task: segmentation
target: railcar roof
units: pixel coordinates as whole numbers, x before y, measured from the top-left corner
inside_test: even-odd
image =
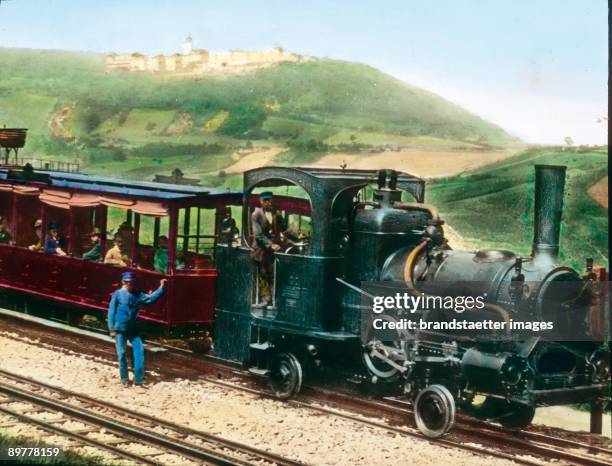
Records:
[[[173,184],[119,179],[81,174],[35,170],[35,174],[47,177],[46,183],[51,187],[83,190],[88,191],[110,193],[136,197],[153,198],[165,200],[175,200],[199,197],[212,197],[232,195],[243,195],[240,191],[221,190],[200,186],[175,185]],[[5,180],[26,184],[36,183],[38,180],[29,180],[11,176],[12,170],[0,169],[0,181]]]

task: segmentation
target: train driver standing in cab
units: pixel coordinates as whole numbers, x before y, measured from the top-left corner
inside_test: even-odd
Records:
[[[138,333],[137,323],[139,311],[142,305],[152,303],[162,296],[167,279],[161,279],[159,289],[149,294],[134,290],[134,274],[130,272],[124,272],[121,277],[121,287],[113,293],[108,310],[108,327],[110,335],[115,339],[120,375],[120,382],[125,388],[128,384],[128,368],[126,354],[127,341],[131,343],[133,356],[132,360],[133,366],[134,384],[141,386],[145,383],[144,358],[144,350],[142,340]]]
[[[67,255],[64,249],[64,241],[60,238],[59,233],[59,225],[56,223],[50,223],[47,228],[48,230],[48,237],[45,242],[44,247],[44,251],[46,254],[63,256]]]
[[[33,226],[37,240],[36,244],[29,245],[28,248],[30,251],[34,251],[38,252],[42,251],[44,247],[42,237],[42,219],[38,219],[34,221]]]
[[[90,236],[92,244],[91,249],[83,254],[82,259],[90,261],[99,261],[101,257],[101,233],[100,229],[96,227],[93,230]]]
[[[272,267],[274,259],[273,253],[280,250],[281,246],[273,241],[272,223],[273,219],[272,215],[273,209],[273,193],[268,191],[260,194],[259,198],[260,202],[260,206],[255,208],[251,215],[251,229],[253,237],[251,257],[257,268],[259,277],[259,302],[254,307],[264,309],[272,303],[271,294],[273,275]]]
[[[4,217],[0,216],[0,244],[8,244],[12,242],[12,237],[9,231],[8,230]]]

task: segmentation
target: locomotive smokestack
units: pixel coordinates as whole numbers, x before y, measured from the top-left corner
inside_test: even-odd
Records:
[[[560,228],[562,213],[566,166],[536,165],[534,219],[534,237],[532,254],[535,260],[545,260],[553,263],[557,262],[559,251]]]

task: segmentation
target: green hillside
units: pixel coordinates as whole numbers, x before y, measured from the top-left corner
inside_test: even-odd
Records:
[[[530,254],[533,235],[534,164],[564,165],[568,166],[564,203],[563,220],[561,230],[561,249],[560,256],[563,263],[583,271],[586,258],[593,257],[597,264],[608,266],[608,211],[595,202],[587,193],[588,188],[607,175],[607,149],[583,149],[540,148],[527,151],[520,155],[461,176],[438,180],[428,185],[427,202],[437,206],[441,211],[443,217],[466,241],[477,247],[515,250],[525,255]]]
[[[324,152],[358,150],[395,145],[412,145],[462,149],[501,146],[513,142],[513,138],[502,130],[436,95],[403,83],[367,65],[329,60],[289,63],[238,75],[218,75],[194,78],[169,78],[142,73],[106,74],[102,55],[0,48],[0,125],[30,127],[29,141],[24,153],[73,159],[77,157],[93,171],[116,172],[128,176],[146,177],[174,166],[190,167],[200,174],[216,172],[233,162],[228,156],[238,148],[280,145],[290,152],[281,159],[290,164],[309,160]]]

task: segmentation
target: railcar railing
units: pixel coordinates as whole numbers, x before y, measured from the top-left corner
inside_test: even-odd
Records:
[[[71,162],[29,157],[11,157],[10,161],[4,161],[0,162],[0,167],[5,168],[22,169],[29,163],[33,169],[38,170],[63,172],[72,173],[76,173],[80,172],[80,162]]]

